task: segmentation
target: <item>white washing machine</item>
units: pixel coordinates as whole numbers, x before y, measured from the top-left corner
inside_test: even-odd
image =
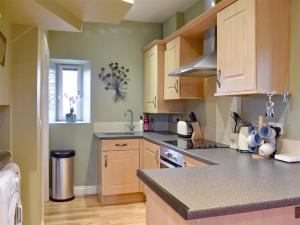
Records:
[[[0,170],[0,225],[22,225],[22,208],[20,194],[20,183],[21,179],[20,170],[17,164],[10,162]]]

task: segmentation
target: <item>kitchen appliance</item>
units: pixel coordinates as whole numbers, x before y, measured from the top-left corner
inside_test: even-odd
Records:
[[[190,139],[176,139],[178,140],[163,141],[166,143],[179,148],[186,151],[188,150],[197,149],[212,149],[210,150],[217,148],[229,148],[227,147],[229,146],[218,143],[212,141],[204,140],[197,140],[197,142],[194,141]],[[170,147],[161,146],[160,149],[160,168],[177,168],[184,167],[185,165],[184,160],[184,156],[183,154],[171,149]]]
[[[190,138],[192,135],[193,130],[192,129],[191,125],[186,121],[178,121],[177,126],[177,134],[178,136],[186,138]]]
[[[160,149],[160,168],[177,168],[184,167],[184,163],[183,154],[180,153],[170,149],[166,147],[161,146]]]
[[[195,76],[204,77],[215,76],[217,72],[217,64],[216,41],[216,29],[217,28],[213,27],[204,32],[204,39],[203,50],[204,54],[190,63],[179,68],[173,72],[168,75],[171,76]],[[204,6],[205,10],[207,10],[215,6],[216,2],[216,0],[205,0],[204,2]]]
[[[20,191],[21,176],[20,171],[18,165],[12,162],[8,162],[0,171],[0,225],[22,225],[22,217],[23,217],[21,200]]]
[[[163,141],[166,143],[184,150],[199,149],[207,149],[224,148],[228,148],[228,146],[223,144],[207,140],[202,139],[197,140],[185,139],[179,139],[175,140]]]
[[[240,129],[238,143],[238,150],[242,152],[248,152],[249,146],[248,147],[248,142],[247,140],[249,135],[248,131],[248,127],[241,127]]]

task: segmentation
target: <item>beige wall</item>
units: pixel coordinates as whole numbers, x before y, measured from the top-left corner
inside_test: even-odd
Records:
[[[96,150],[95,141],[93,138],[93,122],[123,122],[129,120],[124,118],[124,112],[128,109],[132,109],[134,113],[134,120],[137,121],[143,110],[143,56],[141,49],[151,41],[162,37],[162,25],[149,23],[127,22],[123,22],[119,25],[115,25],[88,23],[84,25],[83,33],[53,32],[49,32],[50,54],[51,58],[69,59],[78,59],[89,60],[91,64],[91,108],[91,124],[50,124],[50,149],[75,149],[77,154],[75,158],[75,185],[96,185]],[[118,62],[130,69],[129,75],[131,80],[129,83],[127,101],[115,104],[112,101],[113,92],[104,90],[104,85],[98,78],[98,74],[102,66],[106,67],[111,62]]]
[[[13,44],[13,57],[12,66],[13,70],[12,83],[13,111],[12,109],[12,145],[14,160],[17,162],[21,169],[22,178],[21,182],[22,200],[24,212],[24,225],[37,225],[41,224],[42,218],[42,205],[41,174],[40,165],[41,161],[39,157],[40,154],[38,146],[37,133],[37,109],[38,105],[37,100],[38,64],[38,42],[39,32],[37,28],[17,25],[14,25],[13,29],[13,33],[16,38]],[[21,35],[19,34],[26,30],[26,32]]]

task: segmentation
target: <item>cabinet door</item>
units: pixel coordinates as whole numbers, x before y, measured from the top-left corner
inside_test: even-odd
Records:
[[[180,36],[172,41],[168,43],[167,42],[165,53],[165,67],[164,88],[164,99],[179,99],[180,97],[180,78],[178,77],[171,77],[167,75],[172,72],[173,72],[178,68],[180,67]]]
[[[220,85],[217,89],[217,93],[240,92],[254,90],[256,89],[256,58],[255,54],[256,50],[255,39],[255,0],[240,0],[220,12],[217,17],[218,41],[218,52],[217,56]]]
[[[158,49],[157,45],[146,52],[144,56],[144,111],[146,112],[153,113],[157,111],[157,79],[158,73],[157,75],[158,70],[158,66],[157,62],[158,58]]]
[[[139,168],[139,150],[127,150],[125,151],[115,151],[103,152],[102,159],[102,195],[112,195],[130,193],[134,193],[139,192],[139,181],[136,173]]]
[[[160,167],[160,146],[154,144],[148,141],[145,141],[144,139],[143,144],[142,163],[141,162],[142,168],[143,169],[159,169]],[[145,186],[143,182],[141,182],[141,192],[145,193]]]
[[[144,150],[143,154],[144,158],[144,169],[151,169],[160,168],[160,148],[159,146],[147,141],[144,141]]]

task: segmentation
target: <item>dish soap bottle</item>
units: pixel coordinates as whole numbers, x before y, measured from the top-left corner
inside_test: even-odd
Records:
[[[140,116],[139,125],[139,132],[143,132],[144,130],[144,121],[142,115]]]

